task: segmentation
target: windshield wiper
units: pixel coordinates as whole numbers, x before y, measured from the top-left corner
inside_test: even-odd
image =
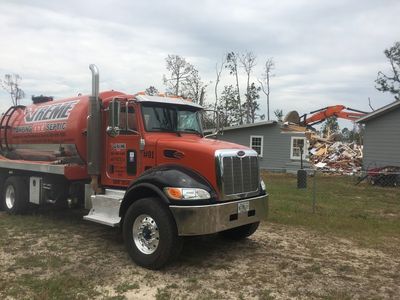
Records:
[[[178,131],[167,128],[161,127],[152,127],[151,129],[153,130],[154,129],[161,132],[168,132],[178,134],[176,135],[180,137],[181,136],[179,132]]]
[[[195,129],[190,128],[186,128],[179,131],[184,132],[191,132],[195,133],[201,137],[203,137],[203,134],[197,130]]]
[[[174,131],[168,128],[162,127],[152,127],[151,129],[153,130],[154,129],[162,131],[170,132],[174,132]]]

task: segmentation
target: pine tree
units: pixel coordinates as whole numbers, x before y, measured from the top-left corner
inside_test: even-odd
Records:
[[[393,46],[385,50],[384,53],[390,63],[391,69],[391,74],[387,75],[380,71],[378,73],[377,79],[375,80],[376,84],[376,89],[383,92],[388,92],[392,93],[397,101],[400,101],[400,42],[396,42]]]
[[[238,111],[239,102],[237,90],[234,86],[230,85],[229,86],[225,86],[223,91],[222,91],[220,99],[220,103],[217,109],[223,113],[223,127],[227,127],[240,124],[241,118],[241,113],[239,109]]]
[[[257,112],[259,109],[259,105],[258,100],[260,97],[259,93],[261,89],[260,87],[256,87],[255,83],[251,83],[250,87],[249,85],[248,93],[246,93],[246,97],[247,101],[243,104],[243,111],[248,112],[248,115],[249,123],[254,123],[256,119],[259,115],[258,116]],[[263,119],[264,118],[264,114],[259,116]]]

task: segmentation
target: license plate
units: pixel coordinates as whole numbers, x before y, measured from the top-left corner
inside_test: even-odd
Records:
[[[247,213],[249,210],[249,201],[246,201],[238,203],[238,214],[245,213]]]

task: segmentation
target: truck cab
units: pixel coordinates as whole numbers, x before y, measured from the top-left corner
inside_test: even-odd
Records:
[[[223,235],[237,239],[249,236],[256,230],[260,221],[265,218],[267,210],[267,196],[264,184],[260,178],[257,153],[248,147],[204,137],[201,121],[202,107],[197,104],[180,98],[160,96],[138,95],[128,96],[120,94],[103,101],[105,144],[104,163],[101,176],[101,184],[105,189],[105,194],[91,195],[92,210],[85,219],[113,226],[122,226],[126,242],[132,240],[128,250],[135,262],[143,264],[139,257],[148,257],[153,254],[152,250],[162,246],[159,223],[161,218],[153,216],[149,213],[141,214],[142,209],[130,209],[140,204],[150,211],[152,206],[157,206],[159,211],[164,209],[170,221],[171,230],[176,238],[175,244],[179,246],[182,236],[201,235],[219,232]],[[109,203],[115,199],[121,202],[111,215],[108,204],[103,203],[109,192]],[[122,189],[118,197],[114,194],[117,187]],[[152,240],[153,235],[161,240]],[[156,224],[154,229],[151,224]],[[149,234],[146,239],[145,233]]]

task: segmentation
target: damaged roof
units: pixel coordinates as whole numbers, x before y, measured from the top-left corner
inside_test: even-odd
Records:
[[[228,127],[223,127],[223,131],[226,131],[239,129],[255,127],[266,125],[274,125],[278,123],[277,121],[271,120],[267,120],[269,121],[264,121],[253,123],[238,125],[236,125]],[[208,128],[210,129],[205,129],[203,130],[206,134],[215,130],[215,128]]]
[[[358,123],[364,123],[381,116],[389,112],[397,109],[400,108],[400,101],[395,101],[372,112],[363,117],[362,117],[355,122]]]
[[[268,120],[270,121],[265,121],[253,123],[238,125],[236,125],[228,127],[224,127],[223,129],[224,131],[228,130],[232,130],[246,128],[261,126],[266,125],[273,125],[279,123],[276,121]]]

